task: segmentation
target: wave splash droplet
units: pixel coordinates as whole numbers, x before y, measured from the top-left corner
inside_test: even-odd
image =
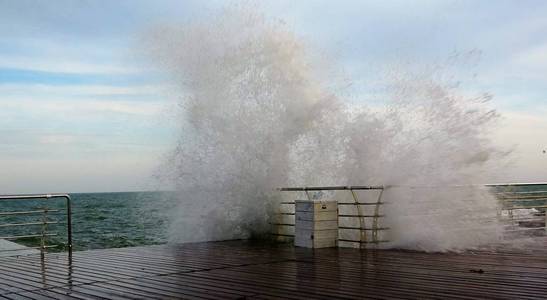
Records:
[[[192,241],[243,238],[267,232],[270,212],[280,195],[274,189],[281,186],[354,185],[374,184],[399,186],[386,190],[384,200],[392,204],[385,207],[386,222],[391,228],[391,246],[428,250],[448,250],[471,247],[499,240],[499,227],[495,221],[497,202],[488,192],[476,187],[452,187],[484,182],[505,154],[492,145],[489,134],[498,116],[489,106],[490,95],[467,97],[456,87],[435,79],[443,71],[433,70],[415,73],[399,71],[386,80],[385,104],[373,106],[346,101],[337,95],[337,82],[329,71],[331,65],[314,56],[304,41],[279,22],[267,20],[261,15],[247,9],[230,8],[209,19],[181,26],[157,28],[148,34],[148,51],[175,84],[181,110],[180,135],[177,146],[169,157],[164,171],[180,193],[180,203],[171,230],[172,241]]]

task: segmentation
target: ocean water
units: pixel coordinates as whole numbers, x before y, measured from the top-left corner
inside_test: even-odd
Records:
[[[167,231],[170,218],[169,213],[175,205],[175,194],[171,192],[122,192],[118,193],[78,193],[70,194],[72,201],[72,214],[73,244],[75,250],[83,250],[161,244],[167,242]],[[66,247],[66,217],[64,199],[55,200],[21,201],[6,201],[0,202],[0,212],[32,210],[46,206],[52,209],[60,209],[60,212],[48,214],[49,220],[58,220],[60,224],[50,224],[48,230],[50,232],[58,232],[58,236],[48,237],[48,244],[54,244],[60,246],[49,251],[63,251]],[[41,232],[41,226],[25,226],[23,227],[14,227],[0,228],[0,236],[26,235]],[[0,224],[13,223],[33,222],[42,221],[43,214],[30,216],[1,216]],[[25,238],[14,241],[28,246],[40,246],[40,238]]]
[[[176,192],[121,192],[117,193],[71,193],[72,204],[73,243],[75,250],[99,249],[150,245],[167,243],[173,233],[170,224],[185,216],[176,215],[179,211],[178,206],[180,200]],[[49,250],[53,252],[66,250],[66,215],[64,199],[56,200],[8,201],[0,201],[0,212],[6,212],[35,210],[46,206],[52,209],[59,209],[60,212],[47,214],[50,221],[56,220],[60,223],[49,225],[48,232],[58,232],[58,236],[48,237],[48,244],[60,246]],[[23,227],[0,227],[0,236],[26,235],[40,232],[42,226],[27,226]],[[43,214],[30,216],[0,216],[0,224],[9,224],[42,221]],[[524,192],[547,191],[547,184],[538,186],[504,187],[493,188],[492,192]],[[547,197],[534,201],[516,201],[515,205],[526,206],[547,206]],[[40,246],[40,238],[25,238],[14,241],[27,246]],[[538,208],[540,214],[544,212],[544,208]],[[183,236],[187,233],[179,232]]]

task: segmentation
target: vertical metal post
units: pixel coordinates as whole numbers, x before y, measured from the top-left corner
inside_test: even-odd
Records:
[[[44,212],[42,218],[41,238],[40,239],[40,256],[42,261],[44,261],[45,257],[46,242],[47,222],[47,206],[44,206],[43,211],[44,209]],[[47,202],[47,197],[46,200]]]
[[[382,197],[384,190],[385,189],[381,189],[376,203],[373,217],[372,232],[372,236],[375,247],[376,246],[378,242],[378,225],[380,210],[380,206],[382,201]]]
[[[71,207],[71,199],[69,195],[65,195],[66,200],[67,216],[67,240],[69,256],[70,260],[72,257],[72,250],[73,246],[72,241],[72,226]]]
[[[359,228],[359,248],[361,249],[363,244],[363,240],[365,242],[367,241],[367,237],[365,229],[366,224],[365,219],[363,216],[364,215],[361,211],[361,207],[358,200],[357,195],[354,190],[350,188],[351,189],[349,189],[352,195],[354,202],[356,206],[358,217],[360,230]]]

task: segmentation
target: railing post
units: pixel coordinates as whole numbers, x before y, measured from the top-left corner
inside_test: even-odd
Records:
[[[381,189],[374,209],[372,229],[372,237],[374,245],[377,246],[378,240],[379,242],[378,235],[379,221],[380,207],[382,200],[384,189]]]
[[[5,212],[0,212],[0,216],[19,215],[23,215],[42,214],[42,221],[10,224],[0,224],[0,227],[23,226],[37,226],[41,225],[41,232],[25,235],[16,235],[1,237],[0,238],[6,239],[29,238],[40,238],[40,247],[30,247],[36,249],[40,249],[40,253],[43,260],[45,257],[45,253],[51,246],[47,245],[47,239],[49,236],[58,235],[57,233],[52,234],[48,233],[49,228],[49,224],[57,224],[60,222],[50,222],[47,215],[52,212],[58,212],[62,209],[49,209],[46,202],[41,210],[40,210]],[[67,246],[69,254],[69,260],[71,260],[73,247],[72,228],[72,216],[71,199],[68,194],[34,194],[32,195],[0,195],[0,200],[14,201],[21,200],[38,200],[42,199],[45,202],[52,198],[66,198],[67,228]],[[19,250],[27,250],[23,248]]]
[[[69,255],[71,258],[72,254],[72,247],[73,249],[72,240],[72,226],[71,207],[71,199],[69,195],[65,195],[66,200],[67,214],[67,240]]]
[[[42,234],[40,244],[40,254],[42,262],[45,258],[46,244],[47,244],[46,240],[47,228],[47,221],[48,223],[47,214],[48,209],[47,204],[46,204],[43,209],[42,224]],[[46,202],[47,200],[49,198],[46,198]]]
[[[361,212],[361,208],[356,192],[352,189],[350,188],[351,195],[352,195],[357,212],[357,216],[359,221],[359,248],[362,248],[363,242],[367,242],[367,235],[365,230],[366,226],[366,222],[364,216],[363,218],[364,213]]]

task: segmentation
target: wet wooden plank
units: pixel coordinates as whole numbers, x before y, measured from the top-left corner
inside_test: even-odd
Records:
[[[217,242],[98,250],[75,252],[71,263],[66,254],[49,254],[43,264],[38,255],[10,258],[0,258],[0,299],[248,299],[352,299],[375,298],[406,299],[410,298],[471,299],[495,298],[500,299],[544,299],[547,294],[547,249],[537,245],[528,252],[507,247],[502,251],[485,250],[462,253],[427,253],[411,251],[340,249],[309,249],[295,248],[290,245],[269,244],[246,241]],[[547,238],[542,244],[547,247]]]

